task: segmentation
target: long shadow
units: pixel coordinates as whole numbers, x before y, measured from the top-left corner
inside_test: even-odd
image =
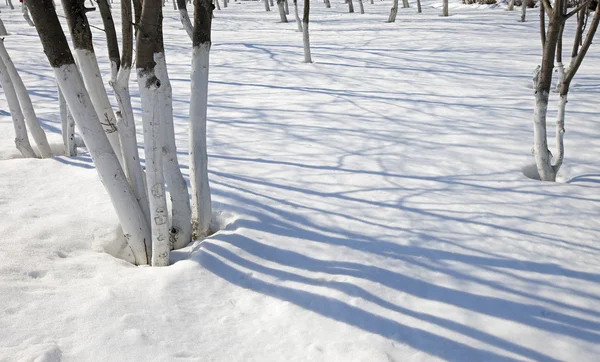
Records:
[[[214,254],[203,250],[193,259],[200,263],[205,269],[231,283],[250,290],[288,302],[326,317],[396,341],[405,344],[434,356],[450,361],[462,362],[466,360],[493,361],[518,361],[518,359],[500,355],[490,351],[481,350],[418,328],[407,326],[347,304],[339,300],[288,287],[277,285],[253,278],[249,279],[247,274],[224,262]],[[552,359],[540,359],[550,361]]]

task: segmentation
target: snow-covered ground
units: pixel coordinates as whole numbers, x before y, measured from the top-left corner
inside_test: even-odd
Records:
[[[244,1],[217,12],[213,24],[208,127],[210,173],[215,215],[223,230],[172,255],[173,266],[163,268],[136,267],[100,251],[113,248],[118,234],[118,221],[88,156],[39,160],[17,158],[11,120],[4,96],[0,97],[0,361],[318,361],[598,361],[600,354],[600,126],[599,115],[600,48],[595,43],[574,82],[567,111],[566,156],[560,183],[542,183],[524,177],[521,169],[531,164],[533,96],[530,83],[540,52],[536,9],[530,10],[528,23],[518,23],[519,10],[471,8],[452,2],[450,18],[439,17],[441,4],[425,1],[423,15],[414,8],[400,10],[396,24],[385,23],[391,2],[365,3],[367,15],[349,14],[341,0],[326,10],[321,1],[312,2],[311,40],[314,64],[303,64],[301,36],[293,22],[281,24],[276,10],[266,14],[261,3]],[[52,75],[34,29],[26,26],[18,10],[2,8],[1,16],[11,34],[5,40],[53,143],[60,143],[57,95]],[[184,174],[187,179],[187,122],[191,44],[169,3],[165,9],[166,49],[174,91],[176,134]],[[109,70],[102,32],[95,31],[96,50],[106,77]],[[93,24],[102,27],[97,13],[90,13]]]

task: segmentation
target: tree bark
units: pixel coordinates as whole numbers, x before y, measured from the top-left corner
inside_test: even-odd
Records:
[[[402,0],[403,6],[403,8],[409,8],[410,6],[408,0]]]
[[[77,149],[75,139],[75,122],[68,108],[66,101],[62,92],[59,85],[57,83],[57,88],[59,99],[59,104],[61,119],[61,126],[63,141],[65,155],[70,157],[77,156]]]
[[[305,63],[312,63],[311,52],[310,48],[309,25],[310,4],[310,0],[304,0],[303,21],[303,45],[304,49]]]
[[[418,13],[422,13],[421,0],[417,0],[417,7]]]
[[[443,0],[442,16],[446,17],[449,16],[448,5],[448,0]]]
[[[4,45],[4,40],[0,38],[0,57],[4,63],[17,95],[22,112],[24,115],[26,123],[42,158],[49,158],[54,156],[47,139],[45,132],[38,121],[30,96],[17,70]]]
[[[286,15],[284,6],[285,0],[277,0],[277,4],[280,16],[280,19],[282,23],[287,23],[288,21]]]
[[[354,11],[353,0],[346,0],[348,1],[349,13],[354,13]]]
[[[330,0],[326,0],[324,1],[325,3],[326,8],[331,8]]]
[[[508,10],[509,11],[514,11],[514,0],[509,0],[508,7],[507,11]]]
[[[100,178],[109,196],[116,211],[126,239],[134,255],[136,264],[140,265],[148,263],[149,250],[146,248],[150,241],[150,230],[122,170],[94,109],[80,73],[75,63],[51,0],[26,0],[29,7],[46,55],[75,120],[78,125],[85,143],[93,160]]]
[[[521,11],[520,23],[521,22],[525,22],[526,20],[526,14],[527,4],[527,0],[522,0]]]
[[[108,97],[93,48],[92,35],[86,15],[86,9],[84,5],[84,0],[62,0],[64,10],[71,35],[74,48],[74,54],[78,61],[78,65],[82,75],[93,105],[96,112],[121,165],[123,165],[122,153],[118,131],[116,124],[116,118]],[[66,94],[66,89],[62,91]]]
[[[194,30],[191,79],[190,114],[190,152],[189,156],[190,162],[190,178],[192,198],[192,231],[193,239],[204,237],[210,233],[210,228],[212,215],[210,186],[208,176],[208,162],[206,133],[207,123],[208,90],[209,68],[209,59],[211,44],[211,33],[213,6],[209,0],[194,0]],[[268,5],[268,0],[264,3]]]
[[[390,11],[390,14],[388,18],[388,23],[396,22],[395,21],[398,10],[398,0],[393,0],[393,5]]]
[[[0,57],[0,83],[5,94],[13,122],[15,133],[15,145],[24,158],[35,158],[37,157],[30,144],[24,119],[24,116],[21,109],[17,95],[5,64]]]
[[[147,191],[149,200],[152,237],[152,266],[168,266],[170,250],[168,226],[168,212],[165,193],[162,150],[164,143],[161,135],[163,130],[162,120],[164,104],[161,100],[161,89],[162,85],[156,74],[157,62],[163,63],[160,58],[164,58],[164,49],[161,41],[162,23],[163,19],[161,0],[144,0],[142,14],[137,35],[137,56],[136,60],[138,82],[142,107],[142,117],[144,133],[144,147],[146,159],[146,169]]]
[[[120,67],[120,58],[118,42],[113,18],[112,17],[110,5],[107,0],[96,0],[99,8],[103,23],[106,37],[108,53],[111,66],[111,80],[115,80],[117,76],[117,73]]]
[[[364,9],[363,0],[358,0],[359,4],[360,14],[364,14]]]
[[[264,0],[265,11],[270,11],[270,8],[268,0]]]
[[[180,20],[183,26],[191,40],[193,37],[193,28],[187,9],[186,0],[177,0],[179,9]]]
[[[29,10],[27,5],[24,3],[22,6],[22,14],[29,26],[34,26],[34,24],[29,14]]]
[[[294,12],[296,22],[297,26],[297,30],[298,32],[302,32],[302,24],[299,15],[298,9],[297,0],[293,0]]]

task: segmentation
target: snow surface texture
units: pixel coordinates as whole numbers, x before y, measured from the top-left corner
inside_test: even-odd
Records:
[[[319,0],[312,3],[311,39],[314,64],[303,64],[302,39],[293,22],[281,24],[276,12],[265,13],[260,2],[238,2],[215,14],[211,62],[208,135],[211,185],[221,231],[172,255],[172,267],[141,269],[100,251],[119,254],[117,219],[88,156],[39,160],[16,159],[11,121],[4,96],[0,97],[0,361],[452,361],[597,361],[600,352],[600,197],[598,98],[600,48],[593,44],[572,89],[567,111],[566,156],[560,183],[541,183],[523,176],[521,170],[531,163],[533,97],[530,83],[540,52],[535,8],[525,24],[518,23],[518,12],[469,8],[451,2],[449,18],[440,17],[440,2],[424,2],[423,14],[400,8],[396,23],[385,24],[391,2],[365,3],[366,15],[349,14],[341,1],[326,9]],[[20,13],[2,8],[1,16],[10,34],[5,42],[31,94],[51,143],[60,143],[59,105],[53,77],[33,28],[26,26]],[[191,43],[170,5],[165,6],[165,38],[174,94],[176,134],[184,175],[188,178],[187,124]],[[102,33],[94,29],[96,48],[105,81],[110,75]],[[132,80],[136,117],[141,121],[137,88]],[[101,26],[98,12],[90,13],[92,24]]]

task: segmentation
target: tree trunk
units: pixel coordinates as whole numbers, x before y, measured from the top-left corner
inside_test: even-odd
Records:
[[[187,9],[186,0],[177,0],[179,9],[180,20],[183,26],[191,40],[193,36],[193,29],[191,21],[189,17]]]
[[[393,0],[393,6],[392,6],[388,20],[388,23],[396,22],[395,21],[397,15],[398,7],[398,0]]]
[[[142,14],[137,36],[137,56],[136,61],[138,82],[142,107],[142,117],[144,133],[144,147],[146,159],[146,168],[147,190],[149,201],[152,238],[152,266],[168,266],[170,250],[168,227],[168,212],[165,193],[162,151],[164,144],[162,140],[163,123],[161,118],[165,114],[164,105],[160,98],[162,84],[156,75],[156,68],[164,57],[164,49],[162,45],[162,6],[160,0],[144,0]]]
[[[216,8],[217,10],[221,10],[219,2],[219,0],[214,0],[215,4],[216,4]],[[273,5],[271,2],[271,6]]]
[[[271,8],[272,7],[274,6],[274,1],[273,0],[269,0]]]
[[[18,98],[7,69],[1,58],[0,60],[0,82],[5,94],[13,122],[15,133],[15,145],[24,158],[35,158],[37,157],[31,146],[29,141],[23,113],[22,113]]]
[[[0,18],[0,36],[4,36],[9,34],[8,33],[2,20]]]
[[[61,126],[64,148],[65,155],[70,157],[77,156],[77,149],[75,139],[75,122],[68,108],[66,101],[58,83],[57,84],[57,88],[59,99],[59,104],[61,119]]]
[[[448,0],[443,0],[443,8],[442,15],[445,17],[449,16],[448,7]]]
[[[284,7],[286,15],[287,15],[291,14],[289,12],[289,7],[288,0],[284,0]]]
[[[360,13],[363,14],[364,14],[364,9],[363,0],[357,0],[359,1],[359,5]]]
[[[109,82],[114,91],[120,111],[117,115],[117,125],[119,132],[125,164],[124,170],[138,202],[149,226],[150,224],[150,212],[145,180],[143,172],[141,168],[139,154],[137,144],[137,135],[129,88],[129,83],[131,72],[133,56],[133,31],[131,23],[132,15],[132,5],[131,0],[121,0],[122,24],[122,53],[121,66],[118,72],[116,80]]]
[[[135,30],[135,34],[137,34],[137,30],[140,23],[141,16],[142,10],[142,0],[133,0],[134,18]]]
[[[14,7],[11,0],[6,0],[8,7],[9,5],[10,10],[14,10]]]
[[[34,26],[34,24],[32,20],[29,15],[29,13],[28,6],[24,3],[22,6],[22,14],[29,26]]]
[[[83,138],[93,160],[100,178],[108,194],[117,213],[125,237],[134,255],[136,264],[140,265],[148,263],[149,250],[146,248],[150,241],[150,231],[142,212],[121,168],[117,157],[114,152],[95,112],[83,80],[75,63],[51,0],[26,0],[32,15],[46,55],[75,120],[79,127]]]
[[[302,32],[302,26],[301,21],[299,15],[298,9],[297,0],[293,0],[294,12],[296,22],[297,26],[297,30],[298,32]]]
[[[330,1],[331,0],[326,0],[324,1],[325,3],[326,8],[331,8]]]
[[[106,37],[109,58],[111,65],[111,80],[115,80],[117,76],[117,73],[120,67],[120,57],[118,44],[116,32],[114,22],[112,17],[111,10],[110,6],[107,0],[96,0],[99,8],[103,23]]]
[[[105,88],[94,51],[92,39],[92,35],[86,15],[86,11],[83,0],[62,0],[63,6],[71,34],[75,55],[88,92],[95,110],[105,131],[119,161],[123,165],[122,153],[119,136],[116,124],[116,119]],[[64,88],[63,91],[66,95]]]
[[[509,0],[508,7],[507,11],[508,10],[511,11],[514,11],[514,0]]]
[[[190,110],[190,152],[189,156],[190,162],[190,178],[192,197],[192,224],[193,240],[209,235],[212,215],[211,196],[208,175],[207,142],[206,138],[207,118],[209,66],[209,59],[211,44],[212,7],[209,0],[194,0],[195,7],[191,83]]]
[[[285,11],[284,6],[285,0],[277,0],[277,4],[280,16],[280,19],[282,23],[286,23],[288,22]]]
[[[348,0],[349,13],[354,13],[354,11],[353,0]]]
[[[264,0],[265,11],[270,11],[269,3],[268,0]]]
[[[403,4],[403,8],[409,8],[410,6],[408,0],[402,0]]]
[[[527,0],[522,0],[521,13],[520,23],[521,22],[525,22],[526,20],[526,14],[527,4]]]
[[[310,46],[309,29],[309,22],[310,4],[310,0],[304,0],[303,21],[303,43],[304,49],[305,63],[312,63]]]
[[[228,7],[228,1],[227,0],[223,0],[223,7],[226,8]]]
[[[26,123],[39,151],[42,158],[48,158],[53,157],[53,154],[45,134],[39,123],[29,94],[17,70],[4,45],[4,40],[0,38],[0,57],[4,63],[17,95],[22,112],[24,115]]]
[[[422,13],[421,0],[417,0],[417,7],[418,13]]]

